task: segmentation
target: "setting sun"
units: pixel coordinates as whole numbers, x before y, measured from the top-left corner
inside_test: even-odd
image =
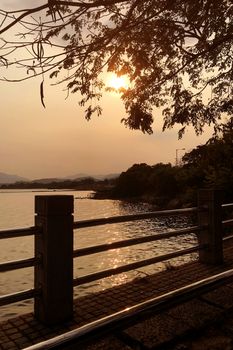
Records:
[[[107,87],[112,88],[116,90],[122,89],[120,88],[127,89],[129,86],[129,81],[127,77],[125,76],[118,76],[115,74],[111,74],[107,80]]]

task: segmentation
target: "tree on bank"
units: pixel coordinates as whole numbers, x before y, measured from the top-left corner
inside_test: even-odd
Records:
[[[48,75],[53,79],[53,83],[65,83],[68,92],[78,93],[80,105],[86,106],[86,118],[90,119],[93,113],[101,114],[101,105],[99,101],[104,90],[103,73],[107,71],[114,72],[119,75],[127,75],[130,81],[129,89],[121,89],[121,97],[125,105],[126,115],[121,121],[131,129],[138,129],[152,134],[153,111],[156,115],[156,108],[162,108],[164,117],[164,129],[169,128],[176,124],[181,125],[180,134],[181,137],[187,125],[192,125],[198,135],[205,125],[213,124],[217,131],[221,115],[232,116],[233,108],[233,64],[232,60],[233,54],[233,6],[231,0],[94,0],[66,1],[52,0],[44,1],[40,0],[35,6],[10,11],[2,7],[0,11],[0,20],[1,52],[0,50],[1,80],[17,80],[10,78],[7,74],[12,66],[19,66],[21,75],[18,80],[31,79],[41,74],[40,96],[44,105],[44,80]]]
[[[212,138],[204,145],[197,146],[190,152],[185,154],[182,159],[183,161],[183,169],[186,174],[187,182],[190,186],[216,188],[224,190],[227,200],[233,200],[233,119],[231,119],[227,126],[223,126],[223,130],[221,134],[216,137]]]
[[[122,172],[116,182],[114,189],[111,191],[114,198],[134,199],[148,201],[157,205],[166,207],[168,203],[179,195],[180,186],[176,176],[179,174],[179,168],[174,167],[170,164],[157,163],[156,165],[150,166],[144,163],[139,164],[135,164],[124,172]]]
[[[233,119],[231,119],[227,125],[222,125],[222,132],[215,137],[212,137],[206,144],[198,146],[185,154],[182,158],[182,166],[173,166],[170,164],[159,163],[151,166],[144,163],[140,164],[135,164],[126,171],[121,173],[113,189],[112,194],[114,198],[138,199],[144,201],[148,201],[161,207],[168,208],[197,205],[197,193],[200,188],[213,188],[223,190],[224,196],[224,200],[228,202],[233,200]]]

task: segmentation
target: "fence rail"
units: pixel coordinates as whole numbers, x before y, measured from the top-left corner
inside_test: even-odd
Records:
[[[1,263],[0,266],[0,272],[4,272],[18,269],[30,267],[36,266],[37,264],[41,263],[40,259],[32,258],[28,258],[30,259],[25,259],[16,261],[12,261],[5,263]]]
[[[233,219],[228,219],[230,220],[226,220],[222,221],[222,223],[223,227],[232,226],[233,224]]]
[[[35,317],[41,321],[50,324],[57,323],[72,318],[73,310],[73,286],[89,283],[110,276],[129,271],[181,256],[198,252],[200,262],[207,264],[217,264],[223,262],[223,241],[230,240],[233,236],[223,237],[222,229],[233,225],[233,219],[222,220],[221,210],[232,208],[233,203],[221,204],[219,191],[204,190],[200,191],[198,207],[170,210],[157,211],[137,214],[87,220],[73,222],[73,196],[35,196],[35,226],[27,228],[0,231],[0,239],[35,235],[35,256],[28,259],[0,263],[0,271],[4,272],[27,267],[35,267],[35,274],[34,289],[11,294],[0,297],[0,306],[30,298],[35,298]],[[106,251],[180,236],[193,233],[197,234],[199,244],[186,249],[178,250],[136,262],[73,279],[73,258],[94,254]],[[96,226],[165,217],[195,215],[197,219],[198,225],[182,229],[174,230],[157,234],[128,239],[107,244],[102,244],[73,250],[73,238],[74,230]],[[61,305],[60,300],[67,300]],[[59,297],[57,292],[59,289]]]
[[[0,306],[2,306],[17,302],[22,301],[33,298],[40,295],[41,292],[40,289],[36,289],[32,288],[34,289],[25,290],[20,292],[0,296]]]
[[[74,229],[91,227],[96,226],[110,224],[127,222],[141,220],[156,218],[168,216],[181,215],[187,215],[197,213],[198,209],[197,207],[192,207],[190,208],[178,209],[170,210],[156,211],[144,213],[136,214],[132,214],[128,215],[111,217],[95,219],[86,220],[78,221],[74,222],[73,227]]]
[[[224,203],[226,204],[222,204],[222,208],[233,208],[233,203]]]
[[[185,234],[194,233],[198,232],[201,228],[197,226],[191,226],[193,227],[178,230],[174,230],[169,232],[164,232],[159,234],[148,236],[146,236],[124,240],[119,241],[95,246],[91,246],[75,250],[74,249],[73,258],[89,255],[106,251],[113,249],[116,249],[130,246],[145,243],[152,242],[164,239],[168,239],[172,237],[177,237]]]
[[[189,248],[180,250],[170,253],[162,255],[152,258],[135,262],[133,263],[110,269],[102,271],[81,277],[74,279],[73,285],[75,286],[80,285],[91,282],[111,276],[122,273],[131,271],[136,269],[154,264],[171,259],[181,256],[193,253],[199,251],[205,247],[204,245],[202,246],[196,246]]]
[[[5,230],[1,230],[0,233],[0,239],[12,238],[19,237],[29,236],[33,236],[37,234],[40,234],[41,232],[40,228],[33,226],[34,227],[21,228],[17,229]]]

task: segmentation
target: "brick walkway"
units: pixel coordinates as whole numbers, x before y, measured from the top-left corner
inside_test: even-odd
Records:
[[[52,337],[118,311],[169,291],[218,273],[233,267],[233,246],[225,246],[224,256],[225,263],[220,266],[206,266],[197,262],[190,263],[149,276],[135,280],[126,284],[81,298],[75,300],[74,320],[61,326],[46,327],[34,319],[31,313],[11,319],[0,324],[0,350],[10,349],[18,350]],[[143,349],[195,349],[202,350],[215,349],[228,350],[233,349],[233,317],[233,283],[231,283],[184,304],[128,329],[125,334],[128,342],[133,340],[143,344]],[[111,337],[88,347],[88,349],[125,350],[130,348],[121,341],[122,334],[117,337]]]

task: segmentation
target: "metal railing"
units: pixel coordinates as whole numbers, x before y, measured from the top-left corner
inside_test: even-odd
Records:
[[[80,346],[87,345],[103,338],[111,334],[115,334],[143,321],[172,307],[179,305],[214,289],[226,283],[233,281],[233,269],[226,271],[169,292],[128,308],[92,322],[92,323],[82,326],[70,331],[26,348],[23,350],[46,350],[50,349],[57,350],[61,350],[78,348]]]
[[[45,308],[50,306],[51,300],[56,299],[56,294],[50,295],[47,301],[47,307],[44,299],[50,289],[48,285],[44,286],[42,282],[44,274],[47,274],[44,280],[49,281],[54,279],[48,277],[49,270],[52,276],[57,275],[58,282],[56,282],[60,293],[64,290],[70,289],[68,298],[73,300],[73,286],[79,285],[146,266],[195,252],[199,252],[199,258],[201,262],[208,263],[218,263],[222,261],[222,250],[221,246],[222,242],[233,238],[233,236],[229,236],[222,239],[222,235],[219,230],[219,227],[229,227],[233,224],[233,219],[229,219],[222,221],[220,213],[222,208],[227,209],[233,208],[233,203],[225,204],[221,204],[213,195],[213,190],[208,196],[201,200],[198,207],[172,210],[157,211],[137,214],[87,220],[73,222],[72,218],[73,206],[73,196],[36,196],[36,222],[34,227],[11,230],[0,231],[0,239],[4,239],[34,235],[36,243],[35,256],[31,258],[22,260],[6,262],[0,264],[0,271],[3,272],[28,267],[35,267],[35,288],[28,290],[6,295],[0,297],[0,305],[4,305],[15,302],[31,298],[35,298],[36,309],[40,303]],[[120,248],[176,237],[192,233],[197,233],[199,244],[189,248],[178,250],[172,252],[136,262],[73,279],[73,258],[94,254],[113,249]],[[193,215],[194,214],[198,216],[198,225],[187,228],[119,241],[108,244],[102,244],[73,250],[73,230],[95,226],[135,221],[177,215],[182,216]],[[54,266],[54,259],[59,259],[63,265]],[[38,318],[40,318],[40,312],[35,311]],[[211,225],[215,216],[215,226]],[[48,317],[50,323],[56,322]],[[52,265],[55,270],[50,270]],[[62,274],[58,269],[62,269]],[[52,288],[56,292],[56,288]]]

